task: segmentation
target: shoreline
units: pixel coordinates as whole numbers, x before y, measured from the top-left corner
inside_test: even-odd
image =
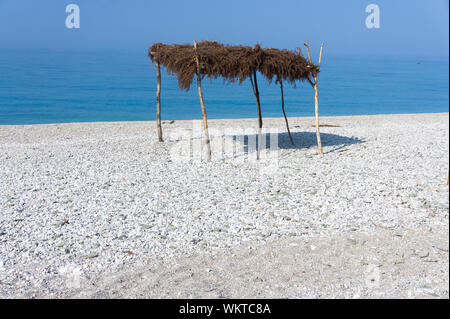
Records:
[[[142,124],[145,123],[156,123],[156,120],[150,120],[146,121],[140,120],[134,121],[103,121],[61,122],[47,123],[25,124],[0,124],[0,127],[17,126],[34,126],[47,125],[80,124],[100,124],[117,123],[115,124],[132,123]],[[442,115],[449,114],[449,112],[433,112],[429,113],[398,113],[358,115],[320,115],[320,119],[333,118],[357,118],[364,117],[397,116],[419,116],[438,115]],[[208,118],[208,122],[213,121],[222,121],[245,120],[253,120],[257,117],[248,117],[246,118]],[[162,122],[168,122],[173,121],[178,122],[197,121],[201,121],[202,117],[197,119],[188,119],[180,120],[166,119],[162,119]],[[288,116],[288,120],[295,119],[314,119],[314,116]],[[282,115],[280,117],[263,117],[263,123],[266,118],[268,120],[283,119]]]

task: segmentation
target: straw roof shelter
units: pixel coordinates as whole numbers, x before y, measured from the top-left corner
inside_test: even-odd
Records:
[[[259,142],[261,139],[262,118],[257,77],[257,71],[270,82],[280,84],[282,99],[282,106],[289,134],[293,143],[290,133],[284,106],[283,81],[295,85],[297,81],[307,81],[315,88],[316,116],[316,125],[319,149],[322,154],[318,121],[317,78],[319,72],[323,46],[321,47],[319,64],[313,64],[310,57],[308,43],[304,43],[308,53],[308,59],[302,56],[299,49],[296,53],[288,50],[271,49],[264,49],[257,45],[253,48],[248,46],[238,46],[224,45],[217,42],[205,41],[198,43],[194,40],[194,45],[187,44],[179,45],[170,45],[159,43],[154,44],[149,50],[149,57],[156,66],[157,74],[157,120],[159,141],[163,141],[160,116],[161,112],[160,94],[161,88],[161,78],[160,65],[164,66],[169,74],[174,75],[178,78],[178,85],[181,90],[189,90],[196,75],[197,83],[202,110],[208,157],[210,161],[210,148],[206,113],[201,86],[202,78],[216,79],[220,77],[229,83],[241,82],[250,79],[255,97],[258,111]],[[260,143],[258,143],[258,149],[257,158],[259,158]]]

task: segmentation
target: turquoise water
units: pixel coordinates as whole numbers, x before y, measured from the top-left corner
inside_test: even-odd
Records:
[[[24,124],[103,121],[142,121],[155,119],[155,102],[156,86],[155,71],[148,58],[145,49],[140,52],[56,52],[40,50],[0,50],[0,124]],[[449,60],[435,60],[402,58],[329,58],[325,56],[319,78],[320,115],[353,115],[449,112]],[[205,79],[203,86],[208,118],[247,118],[256,117],[256,107],[250,83],[225,85],[221,80],[211,82]],[[162,116],[164,120],[199,119],[201,114],[196,87],[187,92],[178,90],[176,78],[163,73],[162,84]],[[285,84],[286,109],[288,116],[314,116],[313,90],[308,83],[298,83],[297,89]],[[269,85],[260,75],[259,79],[263,117],[282,117],[279,86],[273,84]]]

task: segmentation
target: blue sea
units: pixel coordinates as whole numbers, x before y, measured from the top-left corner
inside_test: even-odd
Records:
[[[142,51],[111,51],[81,52],[15,49],[11,50],[0,49],[0,124],[24,124],[111,121],[140,121],[155,120],[156,106],[156,83],[155,70],[147,56],[145,47]],[[449,60],[409,58],[347,58],[329,57],[325,55],[319,77],[320,114],[325,116],[449,112]],[[250,82],[240,84],[228,84],[220,80],[211,81],[207,80],[202,81],[208,118],[255,118],[257,113]],[[176,78],[163,72],[162,79],[162,119],[167,120],[201,119],[201,112],[196,87],[187,92],[178,89]],[[299,83],[296,88],[285,83],[286,109],[288,116],[314,116],[313,90],[308,83]],[[259,75],[263,117],[282,117],[279,85],[268,83]]]

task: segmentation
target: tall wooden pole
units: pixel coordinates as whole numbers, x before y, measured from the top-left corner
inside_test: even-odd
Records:
[[[323,152],[321,139],[319,127],[320,127],[319,120],[318,98],[318,92],[317,81],[314,86],[314,92],[315,112],[315,117],[316,135],[319,153],[321,155],[323,155]],[[315,76],[315,81],[317,80]]]
[[[156,97],[157,103],[157,110],[156,114],[157,122],[157,128],[158,138],[159,142],[163,142],[162,132],[161,121],[161,103],[160,99],[161,91],[161,75],[160,64],[158,60],[156,60],[156,64],[157,84],[157,93]]]
[[[282,104],[282,110],[284,115],[286,126],[289,136],[290,140],[293,146],[295,144],[291,135],[290,129],[289,126],[288,121],[285,110],[284,95],[283,88],[283,84],[281,78],[280,81],[281,94]]]
[[[207,118],[206,110],[204,102],[202,90],[201,86],[201,82],[200,63],[198,53],[198,45],[196,41],[194,39],[194,45],[195,59],[197,67],[196,78],[197,76],[197,84],[199,97],[202,110],[203,123],[205,136],[205,141],[207,152],[207,161],[210,162],[211,160],[211,154],[210,141],[208,129]]]
[[[321,139],[319,127],[320,127],[319,120],[319,114],[318,93],[318,85],[317,74],[313,74],[313,77],[314,81],[312,81],[308,78],[309,83],[313,86],[314,90],[315,113],[315,118],[316,134],[319,153],[321,155],[323,155],[323,152]],[[310,64],[312,65],[312,60],[310,54],[308,41],[306,41],[305,44],[307,51],[308,59]],[[323,42],[321,46],[319,61],[318,66],[320,68],[321,61],[323,48]]]
[[[254,70],[253,73],[253,80],[251,75],[250,77],[252,86],[256,101],[257,106],[258,118],[258,133],[257,154],[257,160],[261,159],[260,158],[260,152],[262,140],[262,124],[263,126],[262,119],[262,115],[260,101],[259,89],[258,88],[256,70]]]

